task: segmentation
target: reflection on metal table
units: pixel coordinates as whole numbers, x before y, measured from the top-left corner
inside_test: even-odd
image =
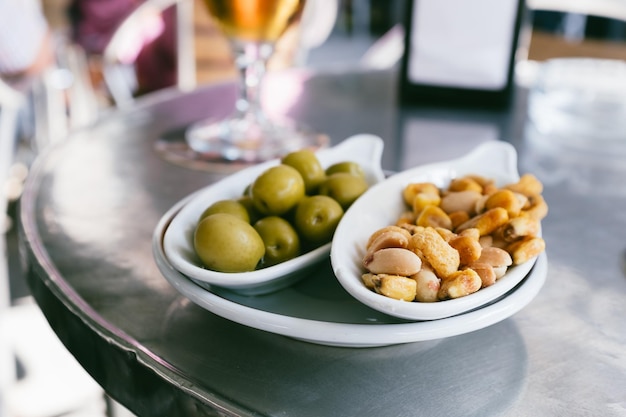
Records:
[[[395,71],[347,73],[290,73],[290,82],[301,89],[288,114],[330,135],[333,144],[357,133],[371,133],[384,138],[383,169],[397,171],[428,162],[459,157],[481,143],[494,140],[510,141],[518,149],[520,172],[533,172],[545,183],[544,195],[552,211],[543,222],[543,235],[547,243],[547,281],[535,299],[510,318],[472,332],[439,339],[370,348],[335,347],[305,342],[238,324],[204,310],[176,291],[160,273],[152,254],[151,237],[162,215],[183,197],[225,176],[225,170],[207,171],[201,160],[193,170],[179,165],[175,143],[182,128],[208,114],[220,113],[234,100],[233,84],[212,85],[187,94],[165,91],[139,101],[137,108],[107,115],[94,126],[74,133],[67,141],[48,150],[36,163],[21,201],[21,235],[31,291],[60,339],[109,394],[139,416],[227,415],[232,416],[408,416],[413,415],[480,416],[593,415],[613,416],[626,415],[626,281],[623,268],[625,218],[620,209],[626,202],[621,165],[595,164],[593,155],[582,157],[541,146],[544,142],[524,139],[526,94],[520,88],[510,111],[460,110],[398,106]]]

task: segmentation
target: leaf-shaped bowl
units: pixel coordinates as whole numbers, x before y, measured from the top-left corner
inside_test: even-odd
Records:
[[[263,294],[278,290],[292,284],[305,275],[305,270],[329,255],[331,242],[283,263],[249,272],[233,273],[218,272],[204,268],[193,247],[193,234],[199,218],[203,211],[214,202],[224,199],[236,198],[242,195],[246,187],[263,172],[270,167],[279,164],[280,160],[273,160],[241,170],[187,197],[189,200],[173,219],[164,236],[163,245],[165,254],[173,266],[183,274],[208,288],[215,286],[232,290],[247,295]],[[379,137],[367,134],[359,134],[346,139],[336,146],[316,151],[317,156],[324,168],[338,162],[351,161],[359,163],[363,168],[370,186],[382,181],[385,176],[381,166],[383,143]]]
[[[365,246],[372,233],[381,228],[394,224],[406,208],[402,195],[403,187],[412,182],[432,182],[444,189],[452,179],[468,174],[478,174],[494,179],[498,187],[519,180],[519,174],[517,168],[517,155],[513,146],[507,143],[494,141],[483,144],[461,158],[421,166],[398,173],[372,187],[355,202],[344,215],[334,235],[331,251],[331,260],[334,273],[342,286],[354,297],[370,307],[393,316],[411,320],[432,320],[454,316],[480,307],[506,293],[517,285],[529,272],[536,259],[509,268],[506,274],[492,285],[467,296],[449,300],[430,303],[401,301],[378,294],[366,288],[361,279],[361,275],[365,272],[362,263],[365,253]]]

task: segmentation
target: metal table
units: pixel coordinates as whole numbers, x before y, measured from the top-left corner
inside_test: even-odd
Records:
[[[532,171],[544,182],[550,213],[543,223],[549,266],[547,281],[538,296],[518,314],[495,325],[470,333],[441,340],[371,348],[344,348],[310,344],[236,324],[200,308],[178,294],[159,273],[151,253],[151,235],[160,217],[179,199],[221,178],[225,173],[186,168],[167,160],[155,150],[155,142],[193,121],[232,103],[233,85],[208,86],[188,95],[167,91],[141,101],[135,109],[107,115],[93,127],[79,131],[38,158],[21,201],[21,238],[31,291],[58,336],[90,374],[118,401],[140,416],[448,416],[626,415],[626,282],[624,268],[626,187],[620,164],[593,163],[594,158],[547,149],[523,138],[525,95],[519,92],[510,111],[404,108],[398,105],[395,71],[312,74],[304,72],[290,75],[290,81],[303,91],[289,111],[290,115],[330,134],[333,144],[355,133],[370,132],[385,139],[384,169],[399,170],[425,162],[459,156],[485,140],[508,140],[519,149],[521,172]]]

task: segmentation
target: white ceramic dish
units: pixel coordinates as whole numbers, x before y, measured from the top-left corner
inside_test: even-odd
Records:
[[[220,181],[194,193],[173,220],[164,237],[164,250],[173,266],[187,276],[202,282],[247,294],[261,294],[277,290],[294,282],[302,276],[299,272],[328,256],[330,249],[329,243],[291,260],[269,267],[250,272],[238,273],[225,273],[208,270],[203,267],[193,248],[193,233],[200,215],[211,203],[223,199],[240,197],[247,186],[260,174],[271,166],[279,164],[279,160],[275,160],[250,167],[229,176]],[[317,155],[323,167],[327,167],[336,162],[349,161],[357,162],[363,167],[368,181],[371,185],[380,182],[385,177],[381,167],[383,144],[381,138],[371,135],[363,134],[348,138],[336,146],[318,151]]]
[[[164,235],[177,211],[183,206],[184,201],[173,207],[161,220],[154,231],[152,246],[156,264],[168,282],[181,294],[199,306],[217,315],[246,326],[316,344],[347,347],[371,347],[441,339],[478,330],[499,322],[513,315],[530,303],[539,292],[545,281],[547,273],[547,257],[542,254],[527,277],[506,295],[476,310],[450,318],[432,321],[410,322],[387,315],[370,308],[350,296],[338,283],[333,274],[327,259],[313,272],[294,285],[266,295],[246,296],[229,291],[213,288],[214,293],[204,288],[178,271],[168,260],[163,247]]]
[[[407,302],[396,300],[376,293],[365,287],[361,280],[363,271],[362,260],[365,254],[365,244],[373,232],[381,228],[395,223],[405,209],[401,194],[404,187],[411,182],[431,181],[440,187],[446,187],[453,178],[469,174],[480,174],[494,179],[499,186],[519,180],[516,151],[511,145],[503,142],[489,142],[479,146],[462,158],[417,167],[394,175],[370,189],[355,202],[345,214],[334,235],[331,251],[331,260],[335,274],[343,287],[354,297],[372,308],[391,315],[411,320],[433,320],[454,316],[478,307],[497,298],[512,289],[525,277],[536,259],[514,267],[510,267],[506,274],[493,285],[461,298],[433,303]]]

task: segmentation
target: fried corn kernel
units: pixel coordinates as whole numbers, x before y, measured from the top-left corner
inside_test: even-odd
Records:
[[[375,291],[377,287],[378,287],[380,282],[380,278],[375,274],[370,273],[366,273],[361,275],[361,279],[364,284],[368,289],[373,290]]]
[[[452,239],[458,235],[449,229],[441,227],[435,227],[435,229],[440,236],[447,242],[448,242]]]
[[[438,295],[438,299],[442,300],[459,298],[473,293],[479,290],[482,285],[482,281],[477,272],[471,269],[465,269],[456,271],[448,277],[442,280]]]
[[[523,216],[519,216],[511,219],[505,224],[499,228],[494,233],[495,235],[505,241],[512,242],[526,236],[536,236],[540,230],[540,220],[525,215]]]
[[[396,222],[395,225],[400,227],[404,224],[414,224],[416,218],[414,214],[411,210],[407,210],[402,213]]]
[[[412,208],[413,213],[418,217],[425,208],[429,206],[433,206],[438,207],[440,203],[441,199],[438,193],[418,193],[415,197],[413,201]]]
[[[472,190],[482,194],[483,188],[476,180],[470,177],[466,176],[464,177],[456,178],[451,181],[448,187],[448,191],[454,192],[455,191],[463,191]]]
[[[454,230],[460,225],[464,223],[470,219],[470,214],[469,216],[468,212],[462,211],[458,211],[454,212],[448,214],[449,217],[451,221],[452,225],[452,230]]]
[[[536,219],[540,220],[547,216],[548,212],[548,206],[543,197],[539,194],[533,194],[528,197],[528,206],[522,210],[522,214]]]
[[[497,276],[493,266],[486,263],[476,262],[468,266],[468,268],[474,270],[479,276],[481,280],[481,288],[484,288],[494,284],[497,280]]]
[[[410,245],[409,247],[420,251],[439,277],[444,278],[452,274],[459,269],[460,257],[458,252],[448,244],[434,228],[426,227],[422,231],[417,233],[412,236]]]
[[[519,265],[537,256],[545,250],[545,240],[539,237],[528,236],[512,243],[506,249],[511,256],[514,265]]]
[[[457,250],[459,254],[460,266],[468,265],[478,260],[480,257],[483,249],[479,243],[478,239],[468,236],[459,235],[448,242],[450,246]]]
[[[406,186],[403,191],[403,198],[405,202],[408,206],[412,207],[416,195],[420,193],[435,194],[439,195],[439,188],[435,184],[428,182],[421,182],[419,183],[411,183]]]
[[[503,188],[528,196],[539,194],[543,193],[543,185],[534,175],[526,173],[520,177],[520,178],[516,183],[508,184]]]
[[[506,189],[501,189],[496,191],[489,196],[485,202],[485,209],[487,210],[499,207],[504,208],[507,212],[510,219],[519,215],[522,209],[522,204],[520,200],[513,191]]]
[[[417,284],[415,280],[407,277],[395,275],[383,274],[369,274],[363,274],[361,278],[366,287],[382,295],[395,299],[405,301],[412,301],[415,299]]]
[[[469,228],[475,228],[479,230],[481,236],[489,234],[507,222],[509,218],[506,209],[499,207],[497,207],[492,209],[488,210],[481,214],[473,217],[464,223],[457,227],[456,231],[459,232]]]
[[[422,210],[418,216],[416,222],[417,226],[430,227],[440,227],[448,229],[452,229],[452,222],[446,212],[439,207],[435,205],[426,205]]]
[[[478,240],[480,239],[480,232],[478,229],[474,228],[469,228],[464,230],[459,233],[459,236],[467,236],[473,239]]]
[[[472,180],[479,184],[483,189],[483,190],[487,188],[495,187],[495,181],[491,178],[476,174],[465,174],[464,177]]]

